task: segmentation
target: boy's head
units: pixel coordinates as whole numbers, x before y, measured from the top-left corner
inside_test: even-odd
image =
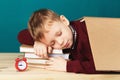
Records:
[[[44,37],[43,33],[46,31],[45,28],[45,24],[48,23],[50,24],[51,23],[54,21],[58,21],[60,17],[58,16],[60,15],[58,15],[52,11],[47,9],[40,9],[42,10],[38,10],[33,13],[29,21],[28,26],[30,32],[32,36],[35,40],[38,40]]]
[[[71,30],[69,27],[69,22],[67,18],[66,18],[62,15],[60,16],[51,10],[47,9],[42,9],[40,10],[39,10],[35,12],[34,12],[29,21],[28,26],[29,32],[30,30],[31,36],[35,39],[33,40],[39,41],[47,45],[48,46],[50,46],[54,48],[60,49],[63,48],[61,49],[65,48],[69,48],[71,47],[73,42],[73,38]]]

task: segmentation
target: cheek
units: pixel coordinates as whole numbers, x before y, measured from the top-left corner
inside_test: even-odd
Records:
[[[72,34],[71,33],[67,33],[63,35],[63,39],[67,39],[71,40],[72,38]]]
[[[63,33],[64,37],[71,37],[72,33],[70,29],[67,28],[63,30]]]
[[[62,47],[58,44],[56,44],[52,47],[55,49],[62,49]]]

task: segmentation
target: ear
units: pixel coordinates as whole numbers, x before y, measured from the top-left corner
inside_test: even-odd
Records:
[[[64,24],[68,26],[70,24],[69,21],[65,16],[61,15],[60,14],[60,19]]]

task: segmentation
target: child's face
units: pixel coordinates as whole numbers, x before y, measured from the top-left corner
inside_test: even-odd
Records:
[[[45,26],[50,28],[49,31],[44,33],[44,38],[40,40],[42,42],[47,45],[52,47],[56,49],[63,49],[70,48],[72,46],[73,42],[73,37],[71,29],[69,27],[69,22],[64,16],[61,17],[61,21],[59,22],[56,21],[52,23],[53,24],[49,26],[47,25]]]

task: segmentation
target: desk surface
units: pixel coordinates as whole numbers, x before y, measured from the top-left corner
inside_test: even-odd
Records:
[[[16,71],[15,66],[14,68],[15,64],[15,59],[19,57],[19,58],[23,57],[24,54],[22,53],[0,53],[0,80],[120,80],[120,74],[114,75],[116,74],[105,74],[107,75],[101,74],[82,74],[70,73],[64,72],[50,71],[42,69],[36,68],[32,68],[28,67],[28,69],[26,71],[22,72],[20,72]]]

